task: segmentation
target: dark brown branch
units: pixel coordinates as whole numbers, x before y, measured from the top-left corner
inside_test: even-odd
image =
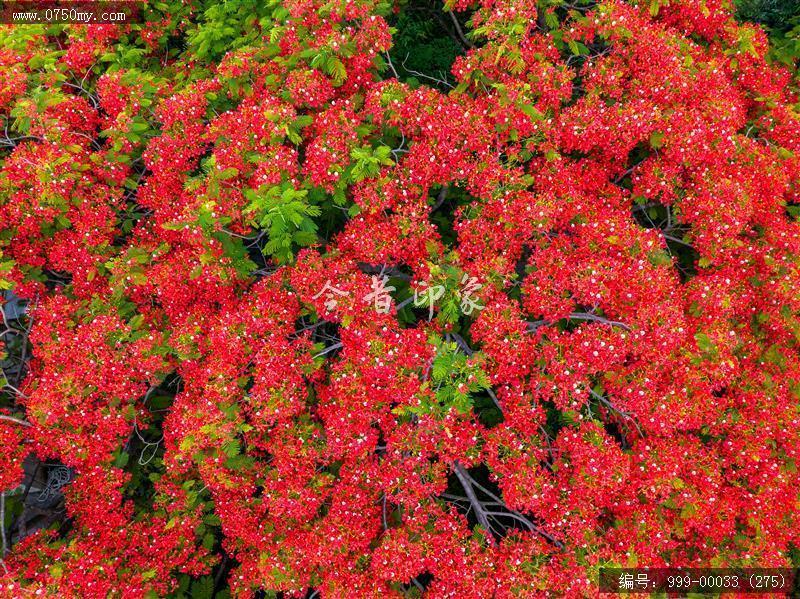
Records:
[[[453,23],[456,33],[459,39],[464,46],[469,49],[473,49],[475,46],[468,40],[461,27],[455,15],[451,10],[446,14],[448,14],[450,18]]]
[[[440,191],[437,197],[437,202],[431,207],[431,212],[433,212],[439,208],[443,204],[447,197],[449,191],[449,187],[444,186]]]
[[[487,514],[483,506],[477,497],[472,486],[473,479],[468,474],[457,460],[453,465],[454,472],[459,480],[474,511],[479,524],[483,527],[490,539],[492,528],[489,522]]]
[[[516,519],[525,523],[529,530],[538,534],[552,543],[561,549],[564,549],[564,544],[560,541],[536,525],[519,512],[512,510],[506,505],[502,499],[481,485],[465,472],[465,475],[473,486],[479,489],[491,498],[495,500],[496,504],[504,508],[507,512],[497,512],[497,514],[512,516]],[[485,512],[488,516],[494,514],[490,512]]]
[[[34,426],[32,424],[26,421],[9,416],[4,415],[0,413],[0,420],[7,421],[23,426],[30,427]]]

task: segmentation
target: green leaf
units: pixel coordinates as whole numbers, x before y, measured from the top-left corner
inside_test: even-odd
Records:
[[[655,149],[661,148],[663,146],[664,134],[665,133],[658,131],[651,133],[649,140],[650,145]]]
[[[239,170],[233,167],[229,167],[219,172],[218,177],[221,180],[225,180],[233,178],[239,174]]]
[[[698,333],[694,336],[699,349],[705,353],[712,353],[716,351],[716,347],[712,340],[704,333]]]
[[[204,576],[200,578],[192,581],[190,589],[190,596],[194,599],[213,599],[214,591],[214,584],[212,576]]]
[[[335,84],[340,85],[343,83],[347,75],[346,69],[343,63],[336,57],[332,56],[328,58],[325,69],[328,74],[332,76]]]
[[[657,16],[660,10],[661,0],[651,0],[649,8],[650,15],[654,17]]]

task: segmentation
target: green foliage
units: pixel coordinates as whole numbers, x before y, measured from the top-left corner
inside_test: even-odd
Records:
[[[214,577],[209,575],[198,578],[191,578],[187,575],[181,575],[179,578],[179,586],[176,592],[171,595],[177,599],[222,599],[231,596],[227,588],[220,591],[215,591]]]
[[[245,278],[256,269],[256,265],[249,257],[248,252],[243,239],[233,236],[226,232],[222,231],[213,234],[213,237],[219,241],[222,246],[226,256],[231,259],[231,265],[236,272],[239,278]]]
[[[772,55],[779,61],[788,66],[795,65],[800,56],[800,16],[797,16],[792,19],[794,26],[792,29],[781,34],[776,34],[772,36],[772,42],[773,46],[771,50]]]
[[[784,32],[791,28],[790,22],[800,16],[800,5],[794,0],[736,0],[737,19],[744,21],[749,21],[761,24],[776,32]]]
[[[0,251],[0,291],[8,290],[12,288],[12,283],[8,280],[3,277],[3,275],[11,271],[14,265],[14,260],[9,260],[3,259],[3,253],[1,248]]]
[[[321,215],[321,209],[307,201],[308,191],[295,189],[290,183],[285,182],[279,186],[267,187],[263,186],[257,190],[247,189],[244,196],[250,201],[246,211],[253,214],[253,218],[257,226],[267,231],[269,240],[262,251],[282,263],[291,261],[298,247],[307,246],[316,242],[318,226],[313,218]]]
[[[742,21],[749,21],[760,24],[769,32],[772,47],[770,53],[773,58],[789,66],[795,65],[800,56],[800,4],[794,0],[736,0],[737,18]]]
[[[206,8],[202,12],[202,22],[187,35],[187,42],[196,58],[203,61],[213,62],[232,50],[254,45],[262,37],[262,28],[267,31],[271,29],[271,17],[278,3],[273,1],[265,2],[258,0],[238,0],[222,2],[210,1],[205,3]]]
[[[358,182],[370,177],[377,176],[380,172],[382,166],[391,166],[395,163],[391,160],[391,149],[387,146],[379,146],[373,149],[369,146],[364,146],[360,148],[354,148],[351,152],[351,157],[354,162],[350,168],[349,178],[354,182]]]
[[[412,0],[398,15],[392,24],[396,31],[393,37],[394,46],[390,54],[396,69],[403,80],[414,79],[414,71],[442,79],[446,79],[457,56],[463,53],[456,41],[451,38],[433,11],[444,17],[441,5],[432,7],[423,0]]]
[[[714,342],[707,334],[698,331],[694,336],[699,350],[703,359],[713,359],[717,354],[717,348]]]
[[[466,355],[461,351],[456,343],[443,341],[439,336],[432,339],[437,348],[437,353],[431,366],[430,383],[434,392],[435,402],[427,396],[420,399],[419,405],[408,408],[409,412],[418,414],[431,413],[444,414],[451,410],[455,410],[459,413],[466,414],[472,409],[475,400],[474,395],[490,387],[488,377],[481,367],[483,358],[481,354]]]

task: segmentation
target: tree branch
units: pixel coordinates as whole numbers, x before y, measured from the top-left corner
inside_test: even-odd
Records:
[[[9,416],[4,415],[0,413],[0,420],[7,421],[23,426],[30,427],[34,426],[32,424],[26,421]]]
[[[4,558],[8,550],[7,546],[7,542],[5,524],[5,490],[0,495],[0,535],[2,543],[2,547],[0,553],[0,558]]]
[[[483,506],[478,499],[471,484],[473,479],[468,474],[458,461],[455,461],[453,466],[454,472],[459,480],[474,511],[479,524],[484,528],[489,538],[493,540],[491,536],[492,527],[488,520],[488,516]]]
[[[452,11],[448,11],[448,15],[453,23],[456,33],[461,43],[468,49],[472,49],[475,47],[473,43],[468,40],[461,27],[456,17]]]
[[[498,514],[511,517],[521,522],[524,522],[531,532],[535,532],[555,545],[560,549],[564,549],[564,544],[560,541],[539,527],[519,512],[510,509],[501,498],[496,495],[476,481],[462,467],[461,471],[462,475],[468,481],[466,486],[456,470],[456,474],[464,487],[466,492],[468,484],[474,496],[474,487],[479,489],[491,498],[495,500],[496,504],[506,510],[505,512],[492,512],[484,510],[482,513],[487,517]],[[479,500],[475,496],[478,503],[483,507]]]

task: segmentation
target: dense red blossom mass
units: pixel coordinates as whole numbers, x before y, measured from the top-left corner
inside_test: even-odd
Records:
[[[0,482],[8,507],[26,486],[25,460],[68,467],[73,481],[63,487],[64,513],[55,526],[5,538],[0,587],[2,596],[164,597],[203,580],[243,598],[265,591],[292,597],[393,597],[535,597],[552,590],[573,597],[594,595],[602,566],[791,566],[800,546],[800,508],[796,470],[800,443],[800,224],[800,120],[791,72],[767,61],[768,41],[760,28],[735,22],[726,0],[576,3],[524,0],[458,0],[451,8],[469,19],[470,49],[454,63],[450,87],[423,79],[402,82],[389,58],[391,6],[373,1],[264,3],[244,25],[256,35],[238,38],[242,13],[171,4],[143,25],[10,26],[0,32],[0,114],[6,131],[0,156],[0,283],[27,302],[24,377],[6,373],[0,424]]]

